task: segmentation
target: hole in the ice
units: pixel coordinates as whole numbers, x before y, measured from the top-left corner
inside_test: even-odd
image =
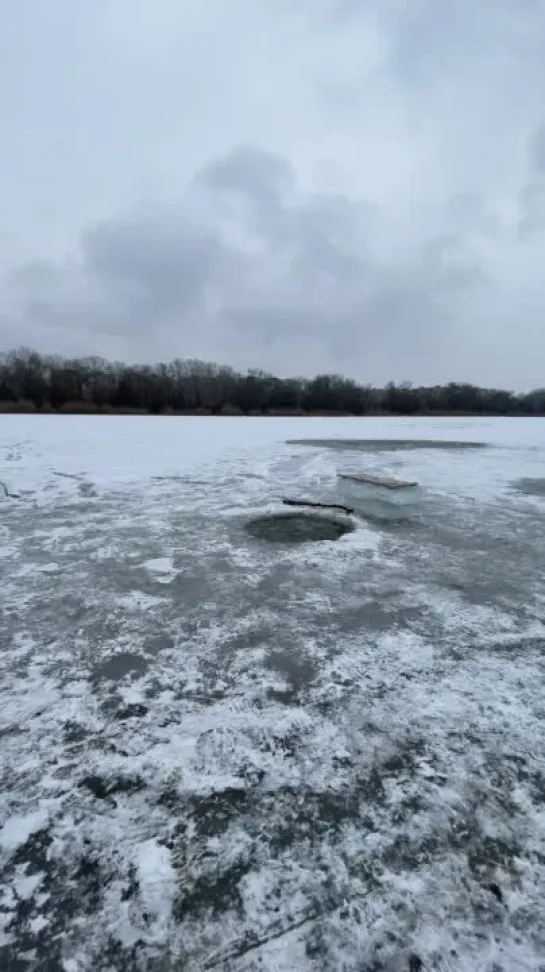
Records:
[[[528,496],[535,496],[545,498],[545,478],[521,478],[512,483],[512,488]]]
[[[307,446],[338,451],[377,452],[407,451],[427,449],[452,450],[482,449],[487,447],[487,443],[470,441],[419,439],[296,439],[287,441],[286,445]]]
[[[275,514],[264,516],[248,521],[245,525],[246,531],[256,539],[272,543],[296,544],[314,542],[338,540],[344,535],[355,530],[354,524],[350,520],[337,517],[303,513]]]

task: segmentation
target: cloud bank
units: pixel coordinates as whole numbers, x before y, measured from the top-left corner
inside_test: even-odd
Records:
[[[0,238],[0,343],[4,350],[22,344],[61,354],[96,354],[133,361],[197,356],[243,367],[259,366],[282,375],[336,371],[370,382],[464,380],[523,389],[545,383],[545,295],[541,269],[545,255],[545,61],[545,9],[539,2],[459,1],[444,8],[428,0],[370,2],[203,0],[193,11],[172,0],[77,5],[58,0],[39,8],[25,0],[0,12],[0,97],[6,148],[0,160],[4,221]]]

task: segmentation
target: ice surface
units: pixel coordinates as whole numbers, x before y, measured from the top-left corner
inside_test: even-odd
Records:
[[[0,426],[0,477],[19,498],[0,495],[0,781],[0,968],[76,972],[221,969],[230,972],[393,972],[421,968],[427,972],[542,971],[545,953],[545,701],[545,421],[538,419],[273,419],[3,416]],[[284,511],[278,497],[293,495],[326,501],[334,496],[338,470],[418,480],[427,492],[419,517],[399,525],[357,521],[355,530],[335,541],[282,546],[247,535],[247,520]],[[459,443],[485,443],[488,448],[460,448]]]

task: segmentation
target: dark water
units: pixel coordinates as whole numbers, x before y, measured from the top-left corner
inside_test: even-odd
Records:
[[[453,450],[457,451],[488,448],[485,442],[457,441],[453,440],[413,439],[355,439],[338,439],[294,439],[286,441],[288,445],[307,446],[322,449],[329,449],[334,451],[387,452],[425,450]]]
[[[354,523],[347,517],[326,516],[315,513],[288,513],[271,515],[249,520],[245,525],[245,529],[248,534],[259,540],[271,543],[296,544],[311,542],[320,542],[340,539],[344,534],[354,531]]]

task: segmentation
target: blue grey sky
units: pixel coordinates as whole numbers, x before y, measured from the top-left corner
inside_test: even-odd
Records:
[[[545,384],[545,4],[540,0],[366,0],[47,0],[0,0],[0,351],[23,345],[45,352],[100,355],[133,362],[195,356],[286,375],[338,371],[368,382],[465,380],[520,389]]]

